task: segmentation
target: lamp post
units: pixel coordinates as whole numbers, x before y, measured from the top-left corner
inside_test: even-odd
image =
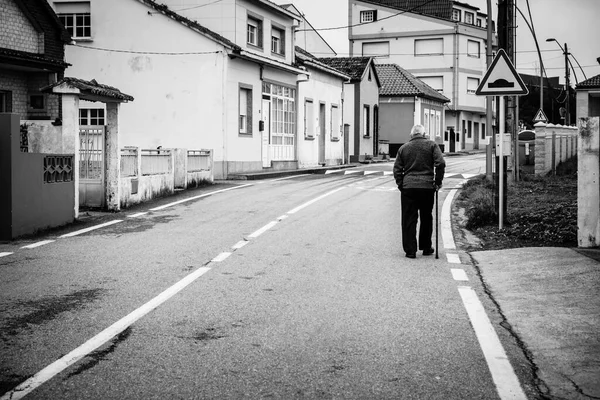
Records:
[[[565,125],[570,126],[570,84],[569,77],[570,77],[568,56],[569,56],[567,44],[566,42],[563,48],[560,44],[555,38],[548,38],[545,42],[550,42],[555,41],[562,51],[565,57],[565,72],[566,94],[567,94],[566,101],[566,106]]]

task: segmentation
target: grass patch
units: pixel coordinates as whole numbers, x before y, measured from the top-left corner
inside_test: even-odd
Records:
[[[506,222],[503,230],[498,230],[498,215],[494,207],[493,198],[494,184],[484,177],[473,179],[466,184],[457,198],[457,205],[465,209],[466,222],[465,227],[481,240],[481,249],[492,249],[548,246],[557,247],[577,247],[577,191],[576,158],[557,166],[557,176],[524,175],[522,180],[508,184]]]

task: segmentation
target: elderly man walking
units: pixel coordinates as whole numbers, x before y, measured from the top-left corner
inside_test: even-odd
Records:
[[[424,256],[432,255],[435,251],[432,247],[433,218],[432,214],[435,192],[441,187],[445,169],[445,162],[441,151],[438,145],[424,136],[425,130],[422,125],[415,125],[411,131],[411,139],[398,150],[393,170],[395,181],[401,193],[402,243],[407,258],[416,258],[417,249],[422,250]],[[420,224],[418,243],[416,229],[419,218]]]

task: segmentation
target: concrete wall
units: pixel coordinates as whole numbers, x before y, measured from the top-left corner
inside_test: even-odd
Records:
[[[20,117],[16,114],[5,114],[0,114],[0,188],[0,240],[10,240],[17,237],[34,233],[40,230],[63,225],[73,222],[75,218],[75,183],[73,178],[67,182],[46,183],[44,179],[44,159],[55,155],[36,153],[24,153],[20,151]],[[71,155],[71,169],[74,165],[74,155]],[[71,177],[75,175],[73,170]]]
[[[535,143],[535,174],[545,174],[554,170],[559,163],[567,160],[577,154],[577,128],[560,125],[537,123],[535,127],[536,138]]]
[[[578,194],[577,198],[578,204],[578,247],[596,247],[600,245],[600,166],[599,158],[600,144],[599,117],[578,118]]]

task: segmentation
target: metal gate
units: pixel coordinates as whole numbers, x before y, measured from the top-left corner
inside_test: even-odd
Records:
[[[80,148],[79,153],[80,157],[79,164],[79,205],[91,207],[104,207],[104,175],[105,167],[104,144],[105,128],[102,126],[82,126],[80,129]]]

